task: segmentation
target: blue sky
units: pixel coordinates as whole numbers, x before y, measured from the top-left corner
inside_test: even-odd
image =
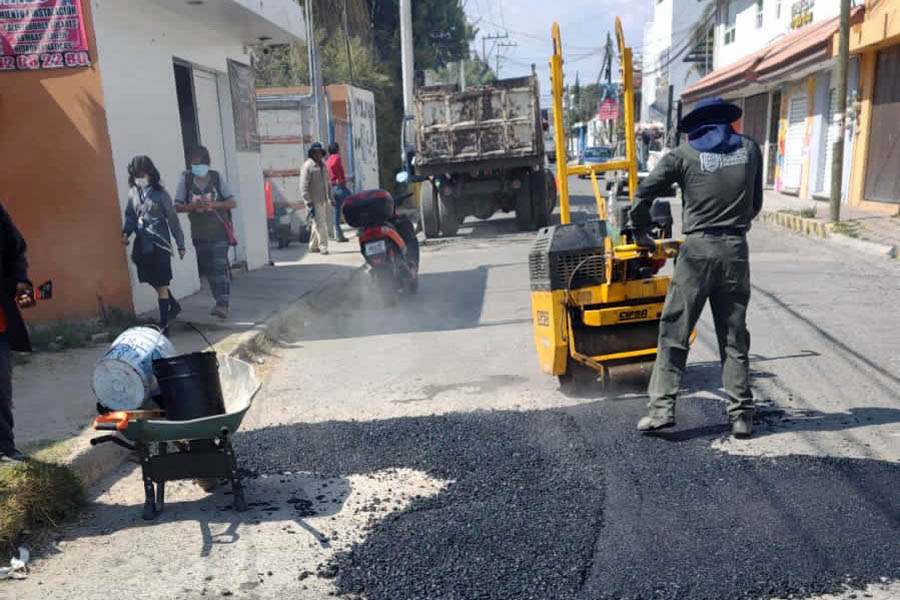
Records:
[[[509,32],[509,41],[517,43],[516,47],[502,49],[506,60],[501,61],[501,78],[530,74],[530,63],[535,63],[538,70],[542,95],[542,104],[549,104],[549,58],[552,51],[551,28],[553,21],[559,22],[563,44],[565,80],[570,84],[575,80],[576,70],[582,84],[595,82],[599,74],[607,32],[614,33],[614,23],[616,15],[622,19],[627,45],[640,52],[644,23],[652,18],[654,0],[464,0],[466,12],[480,30],[473,47],[480,55],[482,47],[481,35]],[[494,65],[494,54],[490,52],[491,64]]]

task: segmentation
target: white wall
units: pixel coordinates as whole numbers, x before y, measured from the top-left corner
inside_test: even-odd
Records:
[[[723,2],[720,9],[716,34],[715,67],[720,68],[726,66],[774,42],[793,31],[790,27],[792,6],[796,3],[791,0],[763,0],[763,27],[756,26],[756,0],[731,0],[737,11],[735,41],[724,45],[725,17],[728,2]],[[816,23],[836,17],[840,11],[840,0],[815,0],[812,23]],[[780,17],[778,9],[780,4]]]
[[[641,120],[645,122],[665,122],[665,113],[668,101],[668,90],[662,90],[657,98],[657,86],[660,78],[668,79],[668,85],[673,85],[673,121],[676,117],[674,107],[680,97],[682,90],[698,79],[700,74],[692,71],[692,63],[685,63],[683,60],[690,50],[686,45],[691,35],[693,25],[698,21],[703,9],[703,2],[696,0],[644,0],[654,2],[654,20],[647,24],[644,31],[643,58],[642,109]],[[660,64],[660,55],[669,48],[669,58],[666,64]],[[651,109],[655,101],[656,109]]]
[[[213,165],[225,174],[235,190],[240,207],[235,213],[236,234],[240,243],[238,259],[245,258],[250,269],[266,264],[268,248],[261,163],[258,153],[236,153],[232,111],[227,75],[227,58],[249,64],[243,42],[223,31],[206,28],[201,20],[189,20],[145,0],[92,1],[101,77],[121,206],[123,210],[127,200],[127,164],[134,155],[147,154],[154,160],[170,193],[174,194],[179,175],[184,170],[183,147],[172,60],[178,58],[217,73],[226,153],[226,165]],[[178,297],[199,290],[196,260],[191,244],[187,219],[182,215],[182,225],[187,235],[188,254],[184,261],[174,260],[172,290]],[[152,310],[156,305],[155,294],[148,286],[138,284],[135,269],[130,265],[137,312]]]
[[[373,92],[363,89],[352,87],[349,96],[352,107],[352,132],[355,185],[358,190],[372,189],[380,187],[375,104]]]

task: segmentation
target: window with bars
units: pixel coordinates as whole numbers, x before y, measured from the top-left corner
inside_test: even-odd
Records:
[[[764,19],[764,0],[756,0],[756,28],[762,28]]]

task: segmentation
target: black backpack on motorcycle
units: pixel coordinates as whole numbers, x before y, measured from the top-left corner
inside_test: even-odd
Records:
[[[391,219],[394,213],[394,202],[391,194],[384,190],[377,189],[364,191],[356,194],[344,200],[342,208],[344,217],[348,225],[357,228],[379,225]]]

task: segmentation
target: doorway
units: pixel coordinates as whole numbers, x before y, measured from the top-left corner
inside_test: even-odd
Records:
[[[766,161],[767,165],[766,180],[766,187],[770,188],[774,187],[775,182],[778,147],[778,141],[782,98],[780,90],[771,93],[771,106],[769,112],[769,124],[767,144],[767,152]]]
[[[864,198],[868,201],[887,203],[900,203],[900,175],[897,168],[897,157],[900,150],[900,134],[896,125],[900,119],[900,45],[891,49],[883,50],[878,53],[877,59],[875,85],[871,111],[871,127],[865,174]]]
[[[185,165],[189,163],[188,154],[192,148],[200,143],[200,138],[197,117],[197,113],[193,83],[192,68],[189,64],[176,61],[174,65],[174,72],[177,98],[182,136]]]
[[[174,64],[174,71],[183,145],[186,165],[190,162],[188,154],[196,146],[203,144],[210,153],[212,168],[226,175],[227,168],[219,91],[217,75],[213,72],[201,69],[185,62],[176,60]]]

